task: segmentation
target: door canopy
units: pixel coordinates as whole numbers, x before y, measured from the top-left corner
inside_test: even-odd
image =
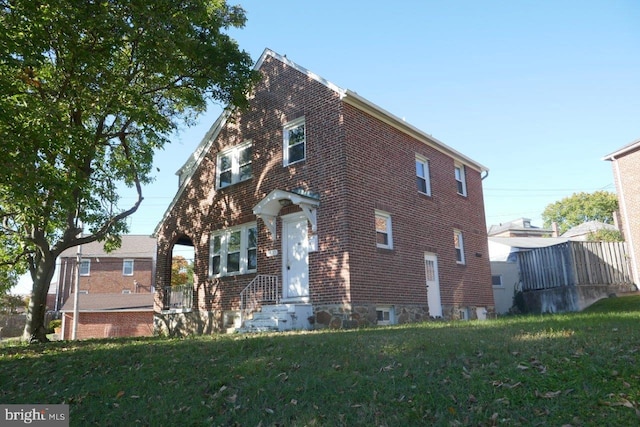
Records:
[[[318,198],[305,195],[294,192],[290,192],[282,190],[274,190],[266,196],[253,208],[253,212],[257,217],[262,219],[274,240],[276,236],[276,218],[281,208],[285,206],[294,205],[298,205],[304,213],[312,227],[312,232],[316,232],[317,227],[316,210],[319,203]]]

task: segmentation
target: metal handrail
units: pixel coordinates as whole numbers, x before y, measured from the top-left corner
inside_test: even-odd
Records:
[[[279,280],[278,276],[272,275],[258,275],[240,292],[240,301],[241,321],[242,323],[265,302],[278,303],[280,299],[280,293]]]
[[[193,284],[183,284],[185,285],[170,286],[166,286],[163,288],[164,292],[163,299],[163,310],[180,309],[191,309],[193,305]]]

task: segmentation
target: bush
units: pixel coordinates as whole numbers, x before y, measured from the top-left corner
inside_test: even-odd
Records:
[[[49,322],[48,331],[50,333],[54,333],[54,329],[56,328],[60,328],[62,324],[62,320],[61,319],[57,319]]]

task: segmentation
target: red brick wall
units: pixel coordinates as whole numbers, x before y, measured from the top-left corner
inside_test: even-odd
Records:
[[[112,257],[90,257],[90,276],[80,276],[80,291],[85,290],[91,293],[120,293],[124,290],[128,290],[132,293],[150,293],[153,282],[153,264],[151,258],[125,258],[134,260],[134,271],[132,276],[123,276],[123,259]],[[61,258],[59,282],[62,304],[73,291],[75,284],[76,262],[75,258]],[[138,286],[134,286],[137,280]]]
[[[209,236],[212,231],[256,220],[251,209],[273,189],[290,190],[300,187],[320,194],[320,205],[317,211],[318,252],[310,253],[310,293],[313,304],[388,303],[426,304],[426,288],[423,258],[425,251],[436,252],[439,258],[442,303],[493,305],[480,172],[467,168],[468,198],[457,195],[452,158],[343,103],[333,90],[269,56],[262,66],[265,76],[256,89],[250,109],[228,121],[159,230],[156,285],[160,288],[170,283],[171,248],[182,235],[191,238],[195,248],[197,309],[204,310],[237,308],[239,293],[255,275],[245,275],[212,280],[208,277]],[[249,140],[253,142],[253,179],[215,191],[216,153]],[[282,166],[282,126],[300,116],[305,116],[307,136],[307,160],[286,168]],[[259,231],[258,274],[281,274],[281,224],[278,218],[278,237],[273,242],[261,220],[257,220]],[[389,211],[393,219],[394,251],[377,250],[375,242],[374,211],[377,207]],[[432,197],[420,196],[416,190],[415,161],[416,152],[431,160]],[[467,265],[456,265],[453,238],[454,227],[464,232]],[[278,249],[278,256],[266,258],[269,249]],[[280,216],[298,209],[292,207],[281,211]]]
[[[83,312],[79,313],[79,320],[77,330],[77,339],[99,338],[112,337],[126,337],[149,336],[153,335],[153,311],[145,312],[99,312],[91,313]],[[64,339],[71,339],[72,333],[73,317],[73,313],[64,313]]]
[[[351,238],[350,265],[352,281],[352,297],[355,303],[427,303],[424,252],[437,253],[442,304],[493,306],[493,301],[480,172],[466,166],[467,198],[457,194],[453,158],[347,105],[345,109],[345,124],[347,135],[347,156],[349,160],[349,231]],[[394,250],[377,249],[375,239],[374,213],[378,209],[391,213]],[[429,159],[432,196],[420,195],[417,190],[415,168],[416,153]],[[463,232],[466,265],[456,264],[453,234],[456,228]]]
[[[337,94],[323,85],[298,72],[291,72],[287,65],[270,58],[262,65],[267,75],[258,86],[250,110],[229,120],[209,152],[201,162],[191,181],[158,234],[157,283],[159,287],[170,284],[170,273],[171,247],[180,236],[186,235],[193,241],[195,252],[196,289],[199,309],[206,310],[222,307],[229,309],[239,307],[238,295],[255,275],[244,275],[212,280],[208,277],[209,236],[212,231],[257,220],[251,209],[273,189],[289,190],[300,187],[320,193],[322,209],[318,209],[318,223],[320,252],[310,254],[310,264],[315,265],[321,263],[324,267],[311,270],[310,291],[312,297],[318,294],[319,282],[334,289],[335,299],[342,301],[348,297],[343,283],[349,278],[341,274],[334,259],[343,262],[346,245],[336,241],[346,236],[345,200],[338,196],[344,191],[345,157],[339,143],[344,139],[340,127],[340,102]],[[253,141],[253,179],[236,184],[219,191],[215,191],[215,167],[217,153],[248,140]],[[282,128],[284,124],[301,116],[305,116],[307,137],[307,160],[285,168],[282,164]],[[262,222],[258,220],[259,231],[258,274],[281,274],[281,239],[272,240]],[[266,251],[277,248],[278,256],[266,258]],[[296,207],[281,210],[281,215],[295,211]],[[278,235],[281,227],[278,219]]]
[[[631,261],[635,263],[637,273],[640,272],[640,193],[638,190],[640,186],[640,148],[622,156],[613,162],[613,172],[620,203],[620,215],[624,226],[622,231],[625,235],[625,240],[633,242],[633,254],[636,259]],[[625,196],[623,201],[621,195]],[[636,281],[640,280],[637,276]]]

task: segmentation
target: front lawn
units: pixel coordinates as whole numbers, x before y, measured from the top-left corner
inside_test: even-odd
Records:
[[[462,426],[515,426],[519,425],[564,426],[639,425],[640,386],[640,296],[609,299],[584,313],[504,318],[481,322],[436,322],[360,330],[251,335],[226,335],[179,339],[162,338],[93,340],[78,342],[55,342],[45,345],[25,346],[13,343],[0,345],[0,403],[69,403],[71,425],[305,426],[324,425],[408,426],[413,425]]]

